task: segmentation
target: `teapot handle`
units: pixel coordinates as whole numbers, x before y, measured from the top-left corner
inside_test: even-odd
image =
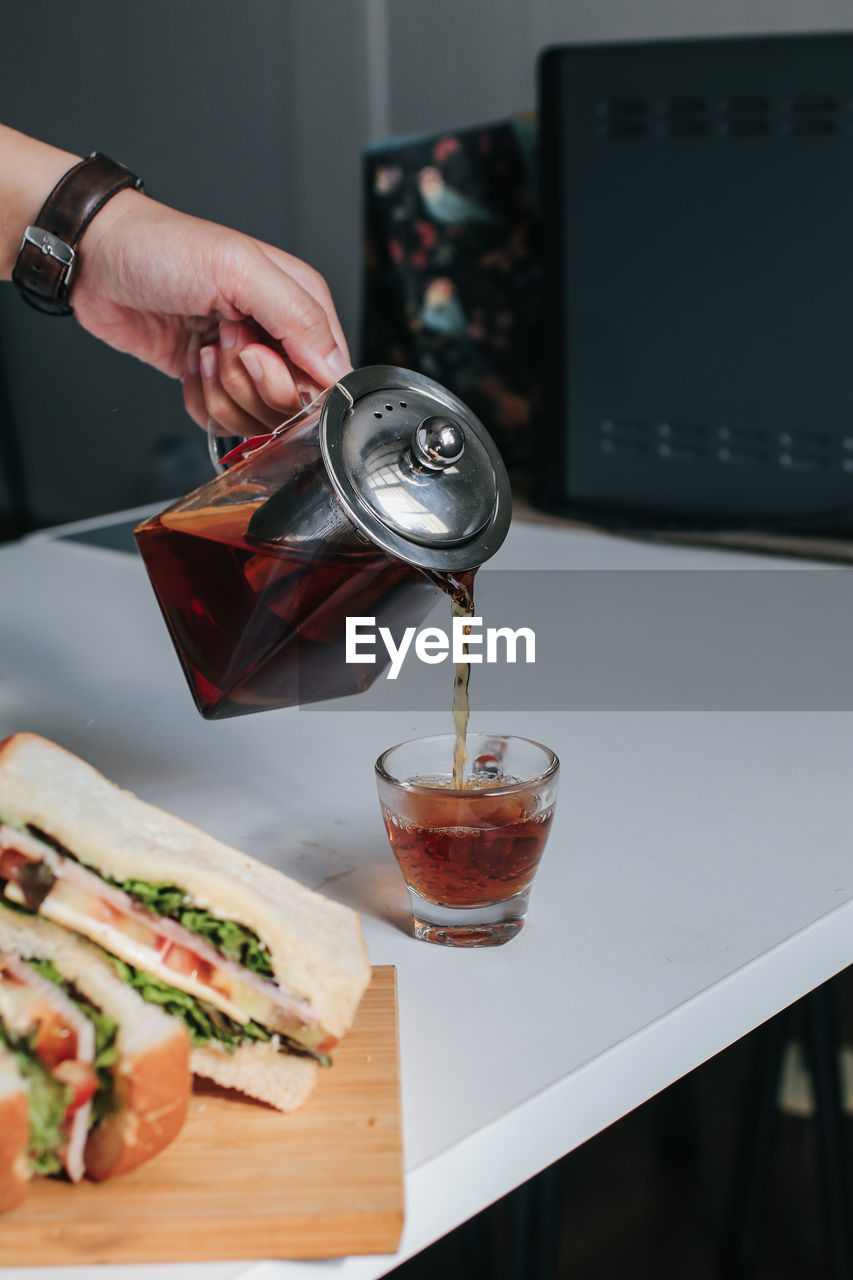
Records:
[[[303,403],[299,411],[270,432],[252,437],[226,436],[218,434],[211,420],[208,424],[207,430],[208,452],[215,472],[220,475],[231,466],[263,446],[271,439],[300,424],[321,406],[332,387],[325,387],[309,403]]]
[[[207,431],[207,437],[208,451],[213,469],[217,474],[221,474],[233,462],[238,460],[236,456],[246,443],[246,439],[240,436],[226,435],[220,435],[215,429],[211,420],[208,424]]]

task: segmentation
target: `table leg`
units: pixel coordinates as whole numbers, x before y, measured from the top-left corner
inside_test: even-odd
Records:
[[[7,390],[2,361],[0,359],[0,472],[5,472],[5,501],[7,516],[0,509],[0,542],[6,533],[12,537],[19,537],[31,527],[31,516],[27,494],[27,486],[21,446],[14,424],[10,397]],[[0,484],[0,500],[4,499],[3,488]]]
[[[834,990],[831,983],[826,983],[804,998],[807,1053],[815,1091],[818,1157],[826,1233],[832,1280],[851,1280],[853,1272],[849,1215],[850,1203],[846,1128],[842,1102],[839,1063],[839,1040],[835,1024]]]
[[[789,1010],[784,1010],[753,1033],[754,1047],[739,1130],[729,1220],[729,1236],[724,1245],[724,1273],[732,1280],[749,1280],[754,1274],[757,1257],[764,1198],[769,1172],[777,1094],[789,1016]]]
[[[557,1273],[560,1236],[560,1210],[561,1164],[558,1162],[515,1190],[509,1199],[508,1206],[510,1216],[504,1275],[507,1280],[553,1280]]]

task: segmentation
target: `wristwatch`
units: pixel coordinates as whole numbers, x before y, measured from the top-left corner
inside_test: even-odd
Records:
[[[94,152],[66,172],[47,197],[34,224],[26,228],[11,278],[27,304],[49,315],[71,315],[73,310],[68,298],[77,263],[77,246],[86,228],[107,201],[124,189],[142,189],[142,181],[124,166],[99,153]]]

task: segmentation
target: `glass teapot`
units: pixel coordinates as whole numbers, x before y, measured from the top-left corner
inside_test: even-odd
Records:
[[[421,374],[389,366],[375,366],[351,372],[268,438],[247,441],[225,457],[221,474],[137,527],[136,540],[199,712],[209,720],[338,697],[365,690],[388,665],[383,645],[377,645],[375,665],[346,663],[346,617],[369,617],[395,631],[422,623],[440,590],[463,600],[470,591],[475,569],[499,549],[512,518],[509,480],[498,451],[482,424],[456,396]]]

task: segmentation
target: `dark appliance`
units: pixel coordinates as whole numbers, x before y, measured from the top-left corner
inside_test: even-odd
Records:
[[[547,348],[547,414],[538,497],[550,507],[611,523],[853,532],[853,35],[713,39],[562,47],[545,50],[539,67]]]

